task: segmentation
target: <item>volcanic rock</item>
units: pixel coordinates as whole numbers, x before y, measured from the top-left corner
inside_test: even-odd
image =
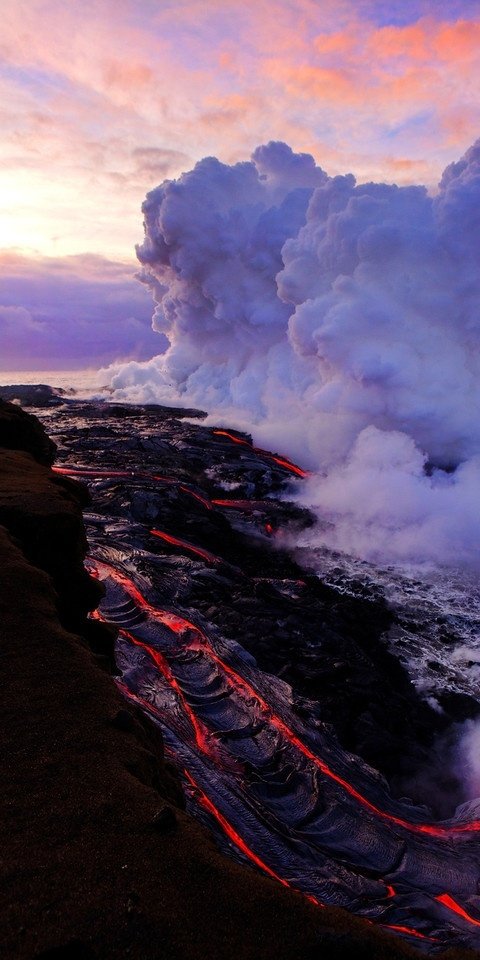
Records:
[[[82,636],[86,611],[94,606],[101,594],[81,567],[86,542],[80,519],[81,504],[72,485],[62,483],[26,453],[2,451],[0,481],[0,638],[2,681],[0,724],[3,814],[0,820],[1,867],[0,882],[0,938],[8,960],[53,960],[96,957],[189,960],[228,958],[233,954],[240,960],[313,960],[321,952],[323,931],[330,931],[329,958],[347,958],[362,940],[372,959],[414,956],[408,947],[338,910],[319,910],[296,893],[218,854],[207,832],[176,806],[174,831],[146,831],[159,815],[159,794],[175,807],[180,789],[164,759],[160,734],[134,705],[127,706],[110,676],[100,670]],[[61,624],[58,610],[64,623],[76,623],[75,634]]]
[[[18,405],[0,400],[0,448],[28,451],[40,464],[51,465],[54,460],[57,446],[50,440],[38,419],[22,410]]]

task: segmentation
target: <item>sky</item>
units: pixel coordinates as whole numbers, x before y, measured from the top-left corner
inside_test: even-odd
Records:
[[[379,180],[401,184],[424,183],[433,192],[443,169],[464,152],[479,134],[480,0],[224,0],[85,0],[65,3],[55,0],[0,0],[0,108],[2,132],[0,147],[0,370],[99,366],[114,360],[143,360],[161,350],[160,336],[150,330],[151,296],[134,278],[137,267],[134,246],[143,239],[141,206],[145,193],[167,178],[176,178],[204,156],[215,156],[227,164],[246,159],[259,144],[283,139],[296,151],[308,152],[331,176],[354,171],[359,181]]]

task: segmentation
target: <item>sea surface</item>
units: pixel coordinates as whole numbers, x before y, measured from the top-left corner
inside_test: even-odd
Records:
[[[88,398],[98,394],[100,396],[106,392],[106,387],[103,391],[98,369],[91,368],[79,370],[46,370],[24,371],[0,371],[0,386],[19,384],[46,384],[73,394],[79,399]]]
[[[302,565],[314,570],[321,579],[341,593],[358,596],[374,593],[383,595],[397,615],[397,621],[388,634],[388,645],[407,670],[418,691],[435,707],[436,695],[446,690],[479,698],[480,691],[480,575],[478,571],[453,566],[418,565],[411,564],[377,566],[355,557],[329,551],[324,548],[300,547],[295,551],[295,557]]]

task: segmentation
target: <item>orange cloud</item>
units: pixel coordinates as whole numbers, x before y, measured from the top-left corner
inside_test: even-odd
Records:
[[[330,34],[320,34],[313,39],[313,46],[317,53],[323,56],[330,54],[339,54],[343,56],[352,54],[357,44],[357,40],[355,35],[345,32]]]
[[[314,65],[292,65],[277,59],[267,62],[264,66],[264,71],[271,80],[281,84],[287,92],[293,95],[297,94],[303,97],[322,99],[332,102],[351,105],[357,103],[362,94],[355,82],[354,76],[348,70],[330,68]]]
[[[394,58],[400,58],[405,61],[415,62],[415,63],[428,61],[431,54],[432,33],[434,29],[434,23],[430,20],[423,20],[415,24],[402,27],[387,26],[373,31],[367,39],[365,50],[366,55],[388,61]]]
[[[467,61],[480,59],[480,21],[460,20],[455,23],[439,25],[434,40],[434,49],[437,55],[444,60],[458,64]]]
[[[12,216],[0,239],[1,244],[32,245],[50,253],[70,253],[89,248],[117,257],[128,256],[141,232],[140,206],[144,193],[165,176],[173,177],[206,153],[226,160],[246,158],[260,141],[285,138],[297,150],[312,150],[318,162],[333,173],[355,170],[362,176],[415,178],[424,170],[430,183],[477,136],[480,118],[479,76],[480,22],[468,18],[471,0],[465,0],[465,19],[443,22],[432,1],[432,15],[403,26],[379,26],[373,21],[373,4],[352,0],[202,0],[139,4],[134,0],[86,0],[80,5],[57,0],[17,0],[2,11],[1,51],[8,70],[0,87],[0,199]]]
[[[108,87],[114,86],[122,90],[126,89],[130,92],[132,87],[138,90],[142,89],[154,80],[154,74],[152,68],[142,63],[137,61],[126,62],[119,59],[113,59],[106,62],[104,66],[105,81]]]

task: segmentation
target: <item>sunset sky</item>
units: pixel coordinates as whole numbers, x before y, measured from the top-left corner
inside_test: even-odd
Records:
[[[286,140],[294,150],[310,152],[329,174],[354,172],[359,180],[379,179],[402,184],[425,183],[433,190],[445,165],[462,154],[479,135],[480,0],[261,0],[69,0],[2,0],[0,46],[2,139],[0,145],[1,262],[0,301],[1,369],[83,366],[131,356],[141,360],[157,350],[159,337],[150,332],[151,297],[132,277],[136,269],[134,244],[142,239],[141,203],[147,190],[189,168],[203,156],[214,155],[229,163],[248,158],[256,145],[272,140]]]

